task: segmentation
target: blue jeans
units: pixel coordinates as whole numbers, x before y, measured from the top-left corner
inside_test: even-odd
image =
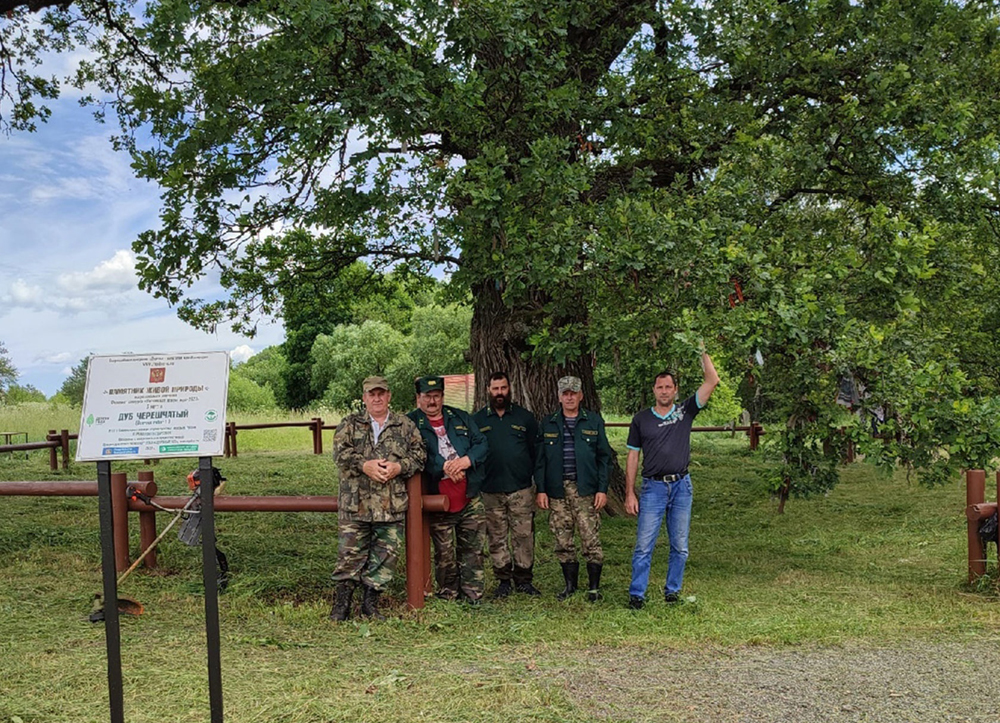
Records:
[[[669,537],[670,549],[665,589],[666,594],[679,593],[682,585],[684,569],[688,555],[688,539],[691,515],[692,495],[692,484],[689,474],[678,480],[670,483],[644,478],[640,492],[637,531],[637,538],[632,561],[632,578],[629,590],[630,596],[644,598],[648,584],[653,550],[659,534],[662,520],[666,517],[667,532]]]

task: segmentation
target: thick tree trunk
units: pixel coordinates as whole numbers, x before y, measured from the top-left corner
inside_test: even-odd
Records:
[[[582,382],[584,395],[583,407],[600,412],[600,397],[594,383],[594,359],[588,356],[560,365],[549,365],[532,362],[528,357],[530,350],[528,336],[533,326],[531,316],[537,312],[529,308],[512,309],[506,305],[495,285],[485,283],[474,288],[474,306],[470,336],[470,359],[476,375],[475,408],[479,409],[487,403],[487,388],[490,375],[497,371],[505,371],[510,380],[513,401],[531,411],[539,418],[559,408],[557,380],[564,375],[578,376]],[[613,515],[623,513],[624,487],[624,473],[614,453],[610,482],[608,512]]]

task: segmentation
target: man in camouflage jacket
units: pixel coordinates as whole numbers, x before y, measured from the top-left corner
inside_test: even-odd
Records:
[[[336,583],[336,599],[330,615],[331,619],[341,621],[348,619],[355,586],[360,582],[364,589],[361,611],[363,616],[383,619],[378,610],[378,597],[392,579],[403,537],[403,521],[408,504],[406,480],[423,468],[426,458],[425,446],[413,422],[405,416],[388,410],[391,394],[384,378],[376,376],[363,380],[363,395],[365,412],[348,415],[337,428],[334,439],[334,455],[339,471],[339,535],[338,562],[332,578]]]

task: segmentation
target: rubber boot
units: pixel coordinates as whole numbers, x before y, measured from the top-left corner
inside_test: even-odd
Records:
[[[596,602],[603,598],[600,592],[600,582],[603,564],[588,562],[587,567],[589,582],[587,598],[589,602]]]
[[[365,585],[361,609],[361,616],[379,621],[383,621],[387,618],[378,611],[378,603],[381,592],[372,587]]]
[[[336,597],[329,618],[334,621],[345,621],[349,618],[352,600],[356,584],[353,580],[339,581],[336,586]]]
[[[565,563],[561,563],[565,582],[565,586],[564,590],[557,594],[557,599],[564,600],[576,592],[578,588],[579,566],[579,562],[569,562]]]

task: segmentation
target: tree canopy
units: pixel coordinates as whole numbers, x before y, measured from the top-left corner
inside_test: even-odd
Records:
[[[455,286],[473,294],[470,354],[478,374],[505,367],[530,409],[552,404],[554,376],[568,370],[583,376],[589,404],[597,405],[592,364],[628,354],[691,368],[698,339],[704,338],[754,407],[782,421],[772,442],[785,463],[775,485],[788,492],[824,489],[834,482],[842,427],[878,459],[911,463],[947,474],[988,446],[959,438],[962,427],[983,419],[999,380],[989,360],[997,349],[999,48],[997,4],[928,0],[723,0],[713,3],[649,0],[404,0],[196,2],[151,0],[139,19],[124,5],[105,0],[46,11],[43,33],[11,45],[29,26],[23,7],[3,27],[4,50],[29,63],[39,43],[86,42],[97,54],[83,65],[81,79],[102,84],[123,126],[118,142],[132,154],[136,172],[164,188],[160,223],[135,241],[141,287],[180,306],[182,317],[208,327],[226,317],[251,330],[258,315],[281,313],[283,278],[303,283],[336,275],[358,259],[421,270],[447,266]],[[878,437],[870,435],[870,419],[845,415],[834,399],[845,376],[864,384],[857,406],[883,416]],[[232,298],[214,303],[186,297],[191,282],[218,273]],[[20,124],[44,111],[22,104],[7,115]],[[43,98],[52,88],[41,82],[23,91]]]
[[[17,371],[9,357],[6,347],[0,341],[0,401],[4,401],[9,391],[16,381],[18,377]]]
[[[82,406],[86,389],[86,385],[87,371],[90,357],[89,354],[72,367],[69,375],[63,382],[57,394],[63,396],[72,406]]]

